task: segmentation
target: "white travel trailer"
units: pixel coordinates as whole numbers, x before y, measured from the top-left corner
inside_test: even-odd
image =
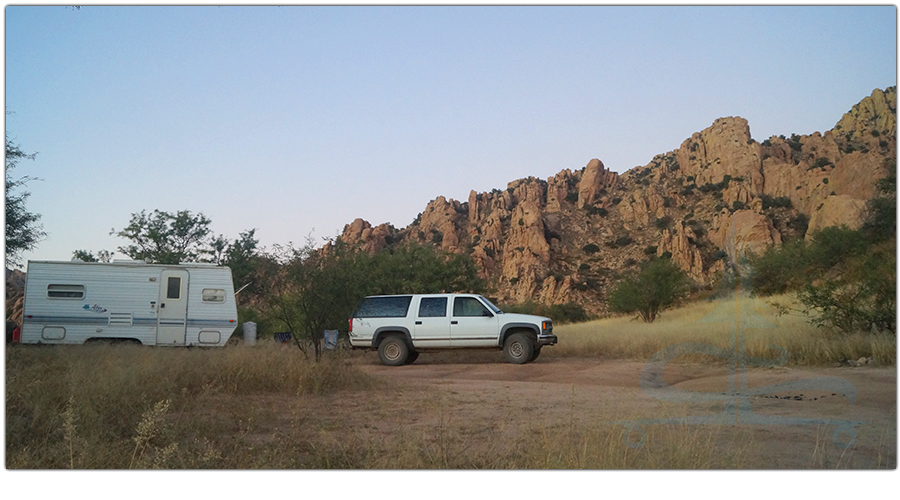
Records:
[[[148,264],[142,261],[117,261],[110,263],[28,261],[20,343],[67,344],[81,344],[91,340],[108,339],[136,341],[146,345],[189,346],[225,346],[237,324],[237,312],[230,268],[206,264],[185,263],[178,265]]]

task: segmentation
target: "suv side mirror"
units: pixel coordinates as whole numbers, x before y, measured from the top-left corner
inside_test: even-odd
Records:
[[[490,311],[486,310],[483,310],[481,316],[486,317],[493,317],[493,315]]]

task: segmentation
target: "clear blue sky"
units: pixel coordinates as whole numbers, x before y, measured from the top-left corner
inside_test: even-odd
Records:
[[[6,129],[26,152],[38,151],[37,160],[22,162],[14,174],[42,177],[29,185],[29,209],[40,214],[48,237],[25,259],[69,260],[74,249],[113,250],[127,242],[108,233],[128,225],[131,213],[154,210],[202,212],[212,219],[212,230],[233,240],[241,230],[255,228],[263,246],[337,234],[356,217],[405,228],[438,195],[466,201],[470,190],[489,191],[526,176],[547,178],[566,168],[579,169],[594,157],[618,173],[645,164],[723,116],[743,116],[757,141],[779,134],[825,132],[872,90],[896,85],[897,8],[892,7],[115,7],[5,7]]]

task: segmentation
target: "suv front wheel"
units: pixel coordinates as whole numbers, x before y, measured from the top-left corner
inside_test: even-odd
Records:
[[[397,335],[391,335],[384,339],[378,346],[378,354],[382,364],[390,366],[400,366],[407,362],[409,355],[409,348],[405,340],[401,337]]]
[[[508,337],[504,343],[503,351],[505,357],[508,362],[516,364],[523,364],[532,361],[535,348],[531,338],[525,334],[521,333],[514,333]]]

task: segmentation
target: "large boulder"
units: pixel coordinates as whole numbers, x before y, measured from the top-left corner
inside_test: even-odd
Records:
[[[715,228],[709,231],[709,237],[712,242],[725,251],[733,263],[740,263],[749,253],[760,254],[770,245],[780,245],[782,241],[780,233],[775,229],[771,221],[763,215],[752,210],[738,210],[732,214],[726,212],[717,216],[713,223]]]
[[[858,229],[862,224],[866,209],[866,203],[849,195],[834,195],[826,198],[818,208],[814,210],[810,218],[806,235],[808,241],[815,232],[825,227],[846,225],[851,229]]]
[[[606,169],[600,160],[595,158],[589,161],[584,170],[578,189],[578,196],[577,207],[582,208],[586,205],[593,204],[598,193],[603,189],[609,190],[616,185],[619,175]]]

